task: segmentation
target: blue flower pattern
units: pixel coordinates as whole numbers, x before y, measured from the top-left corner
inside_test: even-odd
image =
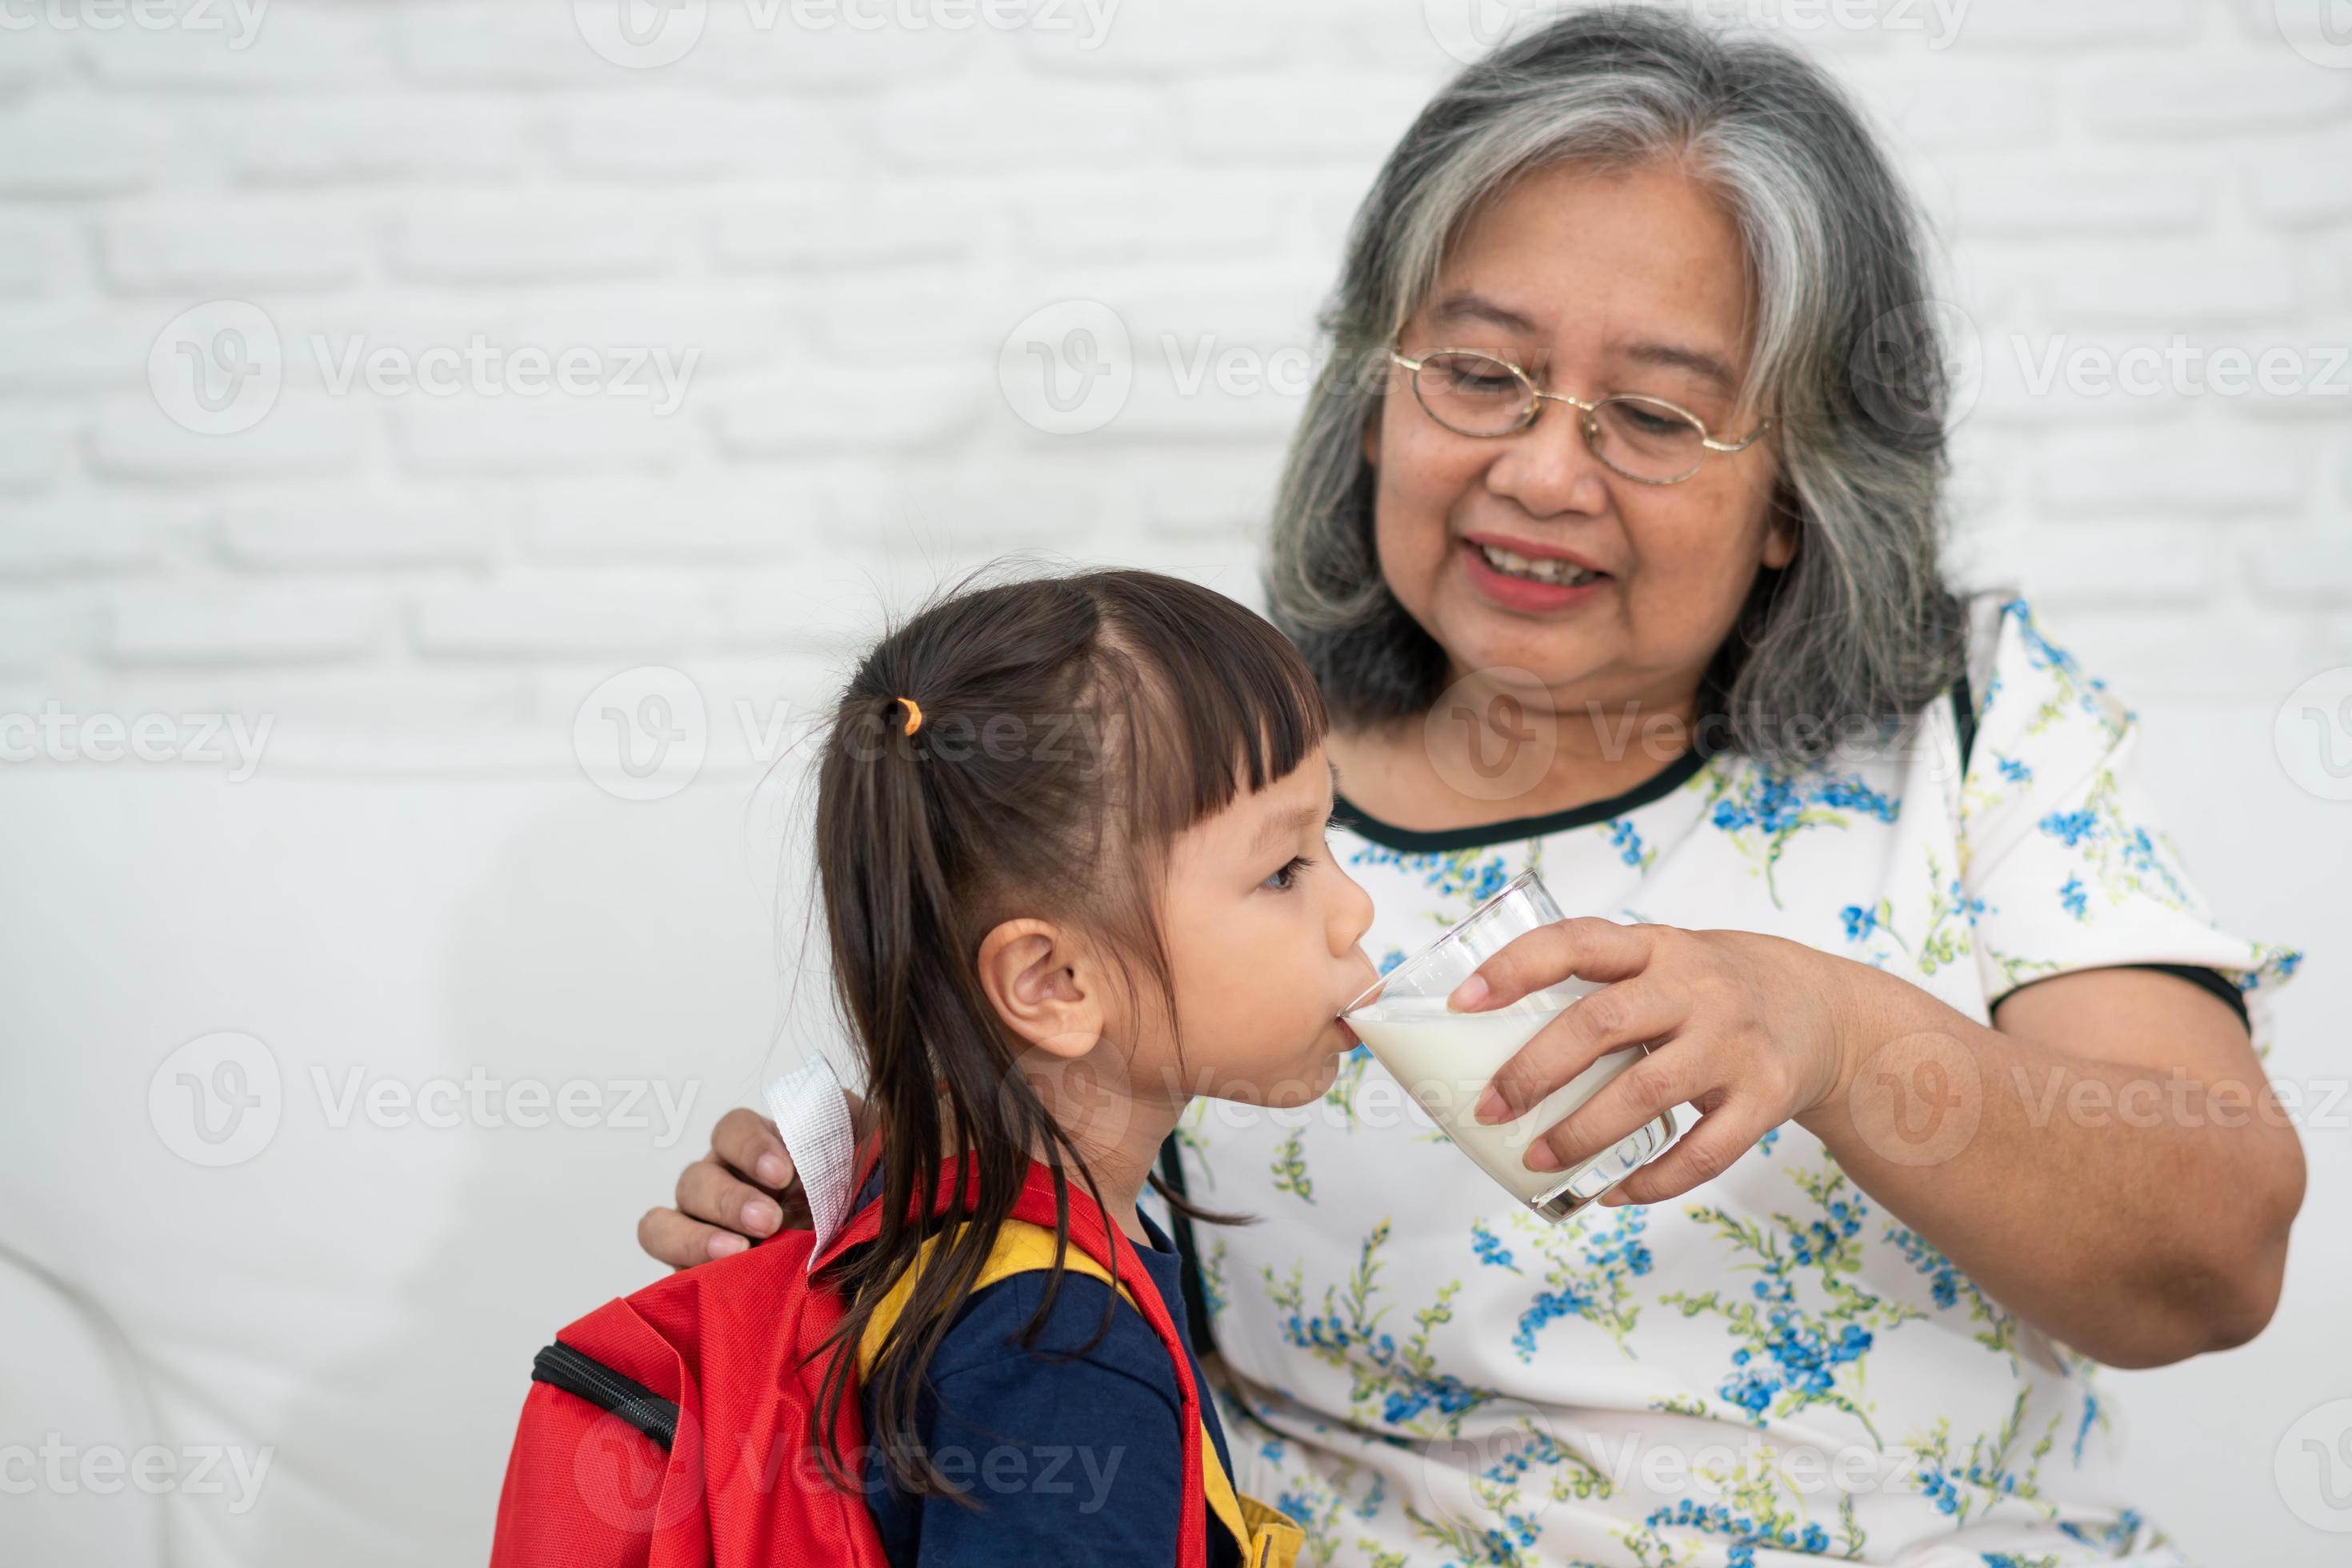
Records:
[[[2033,1531],[2034,1549],[1980,1553],[1988,1568],[2067,1568],[2161,1549],[2163,1537],[2131,1509],[2101,1513],[2107,1414],[2091,1367],[2000,1309],[1927,1237],[1884,1215],[1808,1132],[1777,1126],[1724,1176],[1672,1205],[1593,1208],[1558,1226],[1512,1208],[1448,1149],[1374,1124],[1376,1064],[1359,1048],[1328,1099],[1340,1114],[1307,1124],[1283,1169],[1229,1184],[1219,1205],[1271,1214],[1265,1194],[1312,1191],[1321,1242],[1233,1232],[1213,1251],[1218,1321],[1243,1320],[1229,1352],[1269,1398],[1235,1413],[1228,1432],[1262,1473],[1247,1489],[1279,1499],[1308,1531],[1307,1563],[1580,1564],[1685,1568],[1862,1555],[1865,1539],[1852,1497],[1800,1496],[1739,1442],[1777,1443],[1784,1422],[1840,1430],[1906,1477],[1916,1516],[1873,1513],[1874,1558],[1949,1528],[1989,1521]],[[1904,808],[1933,775],[1868,763],[1782,773],[1722,755],[1661,800],[1536,840],[1437,854],[1401,851],[1335,832],[1341,860],[1373,893],[1381,920],[1366,947],[1382,973],[1528,866],[1539,864],[1570,911],[1772,931],[1911,977],[1956,1003],[2078,963],[2068,933],[2129,921],[2152,932],[2213,928],[2168,841],[2106,758],[2134,719],[2012,600],[2002,605],[1974,763],[1958,788],[1962,833],[1935,832],[1945,810]],[[1420,1454],[1468,1452],[1529,1401],[1612,1399],[1568,1393],[1611,1365],[1654,1382],[1650,1410],[1723,1424],[1738,1461],[1667,1506],[1632,1505],[1564,1423],[1469,1469],[1473,1512],[1432,1501]],[[1713,843],[1754,892],[1702,907],[1653,875],[1665,854],[1701,864]],[[2250,994],[2294,977],[2302,955],[2290,947],[2246,941],[2227,970]],[[2011,813],[1999,889],[1969,858],[1967,828]],[[1566,1501],[1609,1519],[1610,1549],[1554,1544]],[[1277,1150],[1288,1130],[1202,1131],[1195,1143]],[[1473,1192],[1486,1199],[1444,1247],[1439,1206]],[[1259,1333],[1289,1357],[1245,1364]],[[1248,1178],[1252,1168],[1220,1152],[1213,1167]],[[1227,1277],[1241,1258],[1255,1289]],[[2073,779],[2072,798],[2036,792]]]

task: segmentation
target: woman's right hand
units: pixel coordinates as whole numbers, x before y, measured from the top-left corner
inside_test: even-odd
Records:
[[[751,1110],[739,1108],[728,1112],[713,1129],[711,1152],[682,1171],[676,1191],[676,1208],[651,1208],[640,1220],[636,1235],[641,1247],[652,1257],[678,1269],[734,1254],[784,1227],[803,1228],[812,1225],[810,1212],[774,1122]]]

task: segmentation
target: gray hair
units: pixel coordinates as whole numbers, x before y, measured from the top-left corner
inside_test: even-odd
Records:
[[[1286,459],[1264,579],[1268,612],[1307,656],[1339,725],[1369,725],[1424,715],[1442,695],[1446,657],[1381,579],[1373,542],[1373,470],[1361,453],[1362,433],[1380,410],[1393,338],[1433,288],[1447,250],[1479,207],[1522,174],[1563,161],[1612,168],[1672,156],[1717,186],[1736,218],[1754,289],[1755,344],[1744,397],[1769,400],[1778,420],[1781,475],[1772,506],[1797,528],[1797,554],[1786,569],[1763,568],[1701,689],[1702,732],[1721,728],[1725,746],[1783,766],[1817,761],[1853,725],[1900,726],[1948,687],[1963,668],[1966,615],[1941,571],[1948,383],[1919,217],[1857,111],[1823,71],[1778,42],[1717,32],[1666,11],[1611,5],[1564,16],[1467,68],[1427,106],[1395,149],[1354,216],[1342,273],[1318,320],[1330,351]]]

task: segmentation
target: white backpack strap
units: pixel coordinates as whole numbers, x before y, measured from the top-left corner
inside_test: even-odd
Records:
[[[763,1095],[810,1208],[815,1233],[811,1262],[824,1256],[831,1240],[849,1215],[856,1176],[856,1134],[845,1095],[827,1058],[814,1052],[796,1070],[771,1081]]]

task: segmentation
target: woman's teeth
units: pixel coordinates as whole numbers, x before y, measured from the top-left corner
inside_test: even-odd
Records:
[[[1531,559],[1507,550],[1479,543],[1478,548],[1486,563],[1503,574],[1542,583],[1572,586],[1594,580],[1600,574],[1559,559]]]

